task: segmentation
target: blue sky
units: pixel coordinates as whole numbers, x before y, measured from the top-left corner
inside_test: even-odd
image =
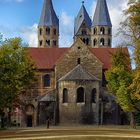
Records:
[[[37,25],[39,21],[40,16],[43,3],[43,0],[0,0],[0,33],[2,33],[4,38],[6,38],[18,36],[22,37],[25,42],[29,43],[30,46],[33,47],[37,46]],[[54,9],[59,17],[60,21],[60,46],[65,47],[69,47],[71,43],[72,45],[73,30],[74,18],[77,14],[81,6],[81,4],[82,0],[53,0]],[[115,34],[119,25],[119,23],[122,19],[123,18],[122,13],[122,11],[126,8],[127,0],[107,0],[108,5],[113,25],[113,44],[117,44],[119,38],[115,38]],[[90,16],[93,16],[96,4],[96,0],[85,0],[85,6]]]

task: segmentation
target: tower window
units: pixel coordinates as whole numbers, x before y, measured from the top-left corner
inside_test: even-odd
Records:
[[[100,45],[103,46],[104,46],[105,43],[104,38],[101,38],[100,41]]]
[[[50,35],[50,28],[46,28],[46,35]]]
[[[108,46],[111,46],[111,41],[112,40],[108,39]]]
[[[53,40],[53,44],[55,47],[57,43],[56,40]]]
[[[44,79],[44,87],[50,87],[50,75],[48,74],[46,74],[43,79]]]
[[[40,27],[40,31],[39,29],[40,32],[40,35],[42,35],[42,29]]]
[[[91,101],[92,103],[96,103],[96,88],[94,88],[91,93]]]
[[[102,27],[100,29],[100,34],[104,34],[103,35],[105,34],[105,29],[106,28]]]
[[[68,101],[68,91],[65,87],[63,90],[63,103],[67,103]]]
[[[86,43],[85,37],[83,40],[84,43]]]
[[[46,45],[49,46],[50,46],[50,40],[46,40]]]
[[[54,35],[56,35],[56,29],[53,30]]]
[[[97,33],[97,28],[94,28],[93,30],[93,34],[96,35]]]
[[[111,28],[108,29],[108,34],[111,35]]]
[[[89,45],[89,39],[87,37],[86,41],[86,45]]]
[[[77,103],[81,103],[84,102],[84,88],[83,87],[79,87],[77,90]]]
[[[86,35],[87,33],[85,29],[82,30],[82,35]]]
[[[97,40],[95,38],[93,41],[93,46],[96,46],[97,44]]]
[[[42,40],[40,40],[39,43],[40,46],[42,46]]]
[[[79,57],[77,60],[77,64],[81,64],[81,59]]]

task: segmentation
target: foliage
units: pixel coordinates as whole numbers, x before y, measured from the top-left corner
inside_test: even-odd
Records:
[[[33,63],[30,59],[28,55],[27,49],[23,48],[26,47],[26,46],[22,44],[22,40],[19,38],[13,38],[11,39],[7,39],[1,43],[0,48],[0,112],[3,112],[5,107],[6,108],[11,107],[15,99],[25,90],[30,86],[34,79],[35,73],[35,69]]]
[[[110,91],[116,96],[117,100],[117,101],[121,107],[124,111],[132,111],[133,109],[133,107],[131,101],[131,96],[129,92],[128,88],[131,83],[132,79],[131,74],[131,70],[129,57],[125,52],[122,47],[119,47],[115,53],[111,54],[112,56],[112,66],[106,73],[106,79],[108,82],[107,86]]]

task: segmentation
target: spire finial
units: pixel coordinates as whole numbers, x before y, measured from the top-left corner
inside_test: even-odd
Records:
[[[84,5],[84,1],[82,1],[82,5]]]

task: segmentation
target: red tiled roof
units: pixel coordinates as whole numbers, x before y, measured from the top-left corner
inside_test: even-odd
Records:
[[[38,69],[53,69],[56,62],[61,56],[65,54],[65,52],[69,49],[67,48],[28,48],[29,52],[29,54],[35,63],[35,65],[36,65]]]
[[[38,69],[53,69],[55,64],[59,58],[63,56],[69,49],[70,48],[28,48],[29,52],[29,54],[35,63]],[[118,49],[116,48],[90,48],[90,50],[103,64],[103,69],[108,69],[110,67],[111,63],[111,53],[115,52]],[[124,48],[125,52],[128,53],[128,49],[126,48]]]

